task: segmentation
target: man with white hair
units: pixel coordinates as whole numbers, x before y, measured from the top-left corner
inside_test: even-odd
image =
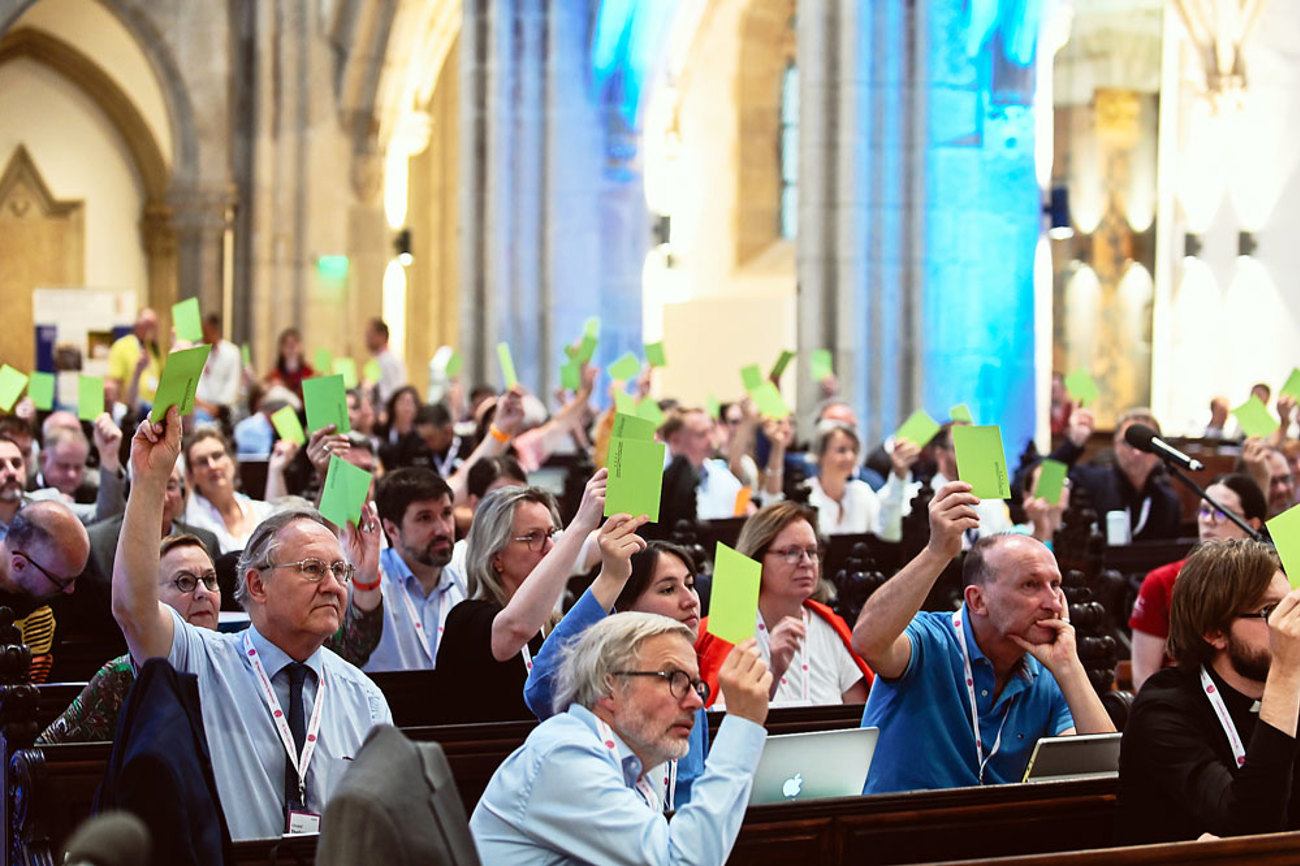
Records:
[[[628,612],[602,620],[564,651],[554,705],[569,708],[541,723],[497,770],[473,813],[470,824],[482,862],[519,864],[592,863],[724,863],[736,839],[763,746],[771,676],[751,637],[734,648],[720,669],[719,680],[728,710],[689,803],[676,811],[671,822],[663,816],[661,796],[647,780],[647,772],[662,763],[685,756],[696,712],[708,698],[708,685],[700,681],[692,631],[679,622],[656,614]]]

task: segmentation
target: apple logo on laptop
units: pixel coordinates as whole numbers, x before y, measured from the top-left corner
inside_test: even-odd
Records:
[[[801,792],[803,781],[801,773],[796,773],[795,775],[784,782],[782,788],[782,795],[788,799],[793,799],[798,797]]]

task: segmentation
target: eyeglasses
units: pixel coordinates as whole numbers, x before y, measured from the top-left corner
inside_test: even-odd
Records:
[[[65,578],[56,576],[42,566],[26,553],[20,550],[12,550],[11,555],[20,555],[30,564],[35,568],[53,585],[57,588],[60,593],[64,593],[70,587],[75,583],[76,577],[69,577]]]
[[[328,563],[316,558],[306,558],[297,562],[272,563],[262,566],[259,570],[297,567],[302,578],[313,583],[318,583],[323,580],[328,572],[342,585],[346,585],[350,582],[355,571],[355,566],[342,560]]]
[[[1270,616],[1278,606],[1279,602],[1274,602],[1265,605],[1256,612],[1244,613],[1240,613],[1235,616],[1238,618],[1255,618],[1267,621]]]
[[[183,594],[188,594],[194,592],[200,582],[208,592],[215,593],[219,590],[219,582],[215,571],[206,572],[200,575],[182,571],[177,574],[171,581],[174,587]]]
[[[635,671],[622,670],[611,672],[615,675],[635,677],[659,677],[667,682],[672,696],[679,701],[687,697],[688,693],[692,690],[703,702],[707,703],[710,692],[709,684],[699,679],[694,679],[684,671],[679,670],[663,671]]]
[[[536,531],[527,535],[513,538],[512,541],[523,543],[527,545],[528,549],[534,552],[539,552],[544,548],[546,540],[554,540],[558,535],[561,530],[555,529],[547,531]]]
[[[788,564],[794,565],[800,563],[805,554],[811,562],[816,563],[821,559],[822,553],[820,549],[815,547],[806,548],[800,547],[788,547],[778,550],[769,550],[766,554],[779,556]]]
[[[1198,510],[1198,517],[1206,520],[1212,523],[1218,523],[1228,519],[1225,512],[1206,503],[1202,503]],[[1233,512],[1238,517],[1244,519],[1244,515]]]

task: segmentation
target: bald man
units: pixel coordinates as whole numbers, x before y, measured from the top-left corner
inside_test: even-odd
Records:
[[[59,595],[73,593],[76,578],[84,569],[90,549],[87,531],[74,513],[64,504],[52,501],[41,501],[24,506],[12,517],[6,538],[0,544],[0,605],[14,610],[15,622],[32,654],[31,678],[34,683],[44,682],[52,664],[52,648],[55,620],[47,601]]]
[[[109,351],[108,373],[105,379],[105,395],[107,403],[122,402],[130,406],[153,403],[162,366],[160,351],[157,340],[158,330],[158,316],[151,308],[144,308],[139,312],[131,333],[114,342]]]

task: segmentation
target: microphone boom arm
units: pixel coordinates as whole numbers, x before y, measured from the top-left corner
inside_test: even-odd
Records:
[[[1234,512],[1221,506],[1208,492],[1189,477],[1171,462],[1166,461],[1166,466],[1174,476],[1183,484],[1197,493],[1200,498],[1210,504],[1245,532],[1252,540],[1263,541],[1262,535]]]

